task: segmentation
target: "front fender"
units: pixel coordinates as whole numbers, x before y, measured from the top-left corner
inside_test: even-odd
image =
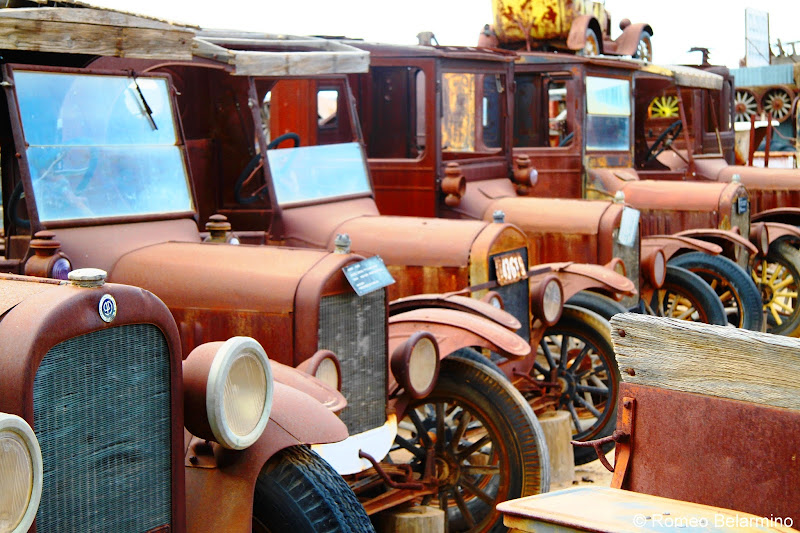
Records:
[[[586,33],[587,29],[592,28],[597,35],[600,55],[603,53],[603,35],[599,23],[596,18],[591,15],[581,15],[574,18],[572,21],[566,43],[567,47],[571,50],[580,50],[584,48],[586,40]]]
[[[274,381],[304,393],[315,399],[332,412],[336,413],[347,407],[347,401],[344,395],[337,390],[327,385],[321,381],[301,370],[274,361],[270,361]]]
[[[653,33],[652,27],[648,24],[644,23],[634,23],[636,24],[631,24],[624,29],[622,33],[615,41],[616,45],[616,49],[615,54],[620,55],[633,56],[637,51],[639,40],[642,32],[647,31],[651,36]]]
[[[633,295],[637,293],[634,283],[624,276],[602,265],[565,262],[567,263],[552,263],[538,266],[542,267],[549,266],[551,270],[549,272],[532,276],[530,283],[532,288],[550,274],[555,274],[562,284],[564,301],[584,290],[593,289],[607,294],[615,298],[619,295]]]
[[[800,241],[800,229],[793,225],[774,222],[763,223],[767,229],[769,238],[768,239],[770,245],[775,242],[782,239],[785,240]]]
[[[393,353],[395,349],[418,331],[427,331],[435,337],[439,346],[439,357],[443,358],[459,349],[467,347],[480,347],[494,351],[506,357],[518,358],[528,356],[531,352],[531,347],[524,339],[500,324],[472,313],[442,308],[425,308],[408,311],[389,317],[389,354]]]
[[[188,434],[189,443],[185,464],[187,530],[195,532],[211,532],[224,531],[249,533],[251,529],[254,488],[257,477],[268,460],[279,451],[292,446],[339,442],[349,437],[346,427],[339,418],[311,396],[276,382],[269,422],[260,439],[252,447],[239,451],[225,449],[215,443],[209,443]]]
[[[732,244],[741,246],[746,249],[751,256],[758,253],[758,248],[750,242],[750,240],[733,231],[709,228],[703,229],[691,229],[676,233],[677,236],[686,236],[715,243],[722,242],[726,242]]]
[[[800,226],[800,208],[790,207],[781,207],[767,210],[752,214],[751,219],[751,223],[760,222],[775,222]]]
[[[679,252],[685,250],[699,251],[713,255],[719,255],[722,251],[722,247],[716,244],[702,240],[678,235],[657,235],[653,236],[642,238],[642,257],[646,256],[645,248],[659,247],[664,251],[666,261]]]
[[[477,314],[482,317],[493,321],[513,331],[517,331],[521,326],[520,322],[511,314],[484,301],[464,296],[452,294],[422,294],[397,299],[389,303],[389,310],[390,316],[421,308],[442,308]]]

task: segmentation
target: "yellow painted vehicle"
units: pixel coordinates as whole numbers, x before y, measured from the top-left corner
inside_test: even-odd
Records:
[[[645,23],[632,24],[628,18],[620,22],[621,35],[615,40],[611,39],[611,16],[605,9],[605,1],[579,0],[492,0],[493,10],[493,25],[487,25],[479,38],[479,46],[548,51],[557,50],[569,50],[585,55],[625,55],[652,61],[652,27]]]

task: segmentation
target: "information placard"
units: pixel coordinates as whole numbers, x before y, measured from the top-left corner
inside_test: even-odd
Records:
[[[633,246],[635,244],[638,234],[640,213],[636,208],[624,207],[621,219],[619,234],[617,240],[621,245],[629,247]]]
[[[380,256],[374,256],[370,258],[350,265],[343,268],[344,274],[357,294],[361,296],[395,283],[395,280],[389,272]]]

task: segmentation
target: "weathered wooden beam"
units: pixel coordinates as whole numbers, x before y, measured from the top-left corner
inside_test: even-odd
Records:
[[[191,60],[194,32],[189,28],[183,27],[125,14],[100,10],[76,8],[32,8],[28,9],[10,9],[0,11],[0,49],[5,49],[140,58],[153,58]]]
[[[268,76],[276,75],[293,76],[367,72],[369,67],[369,54],[359,52],[315,52],[311,51],[301,52],[264,52],[234,51],[235,75]]]
[[[612,334],[617,360],[622,377],[625,382],[727,398],[784,408],[800,409],[800,339],[791,338],[746,330],[636,314],[626,313],[612,317]]]

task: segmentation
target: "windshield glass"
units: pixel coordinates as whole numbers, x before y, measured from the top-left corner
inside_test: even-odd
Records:
[[[630,100],[631,92],[629,80],[596,77],[588,76],[586,81],[587,120],[586,130],[586,150],[605,150],[626,151],[630,150],[630,117],[631,113]]]
[[[498,152],[502,141],[503,115],[502,99],[505,88],[503,77],[493,74],[483,74],[446,72],[442,77],[442,95],[443,107],[441,123],[442,150],[446,159],[452,153],[494,154]]]
[[[192,211],[193,207],[187,175],[174,121],[167,81],[162,78],[135,78],[128,76],[114,76],[15,71],[15,83],[22,125],[27,145],[27,155],[39,217],[41,222],[146,215]]]
[[[282,205],[311,202],[330,198],[371,193],[371,188],[361,146],[357,143],[336,144],[268,150],[267,157],[278,203]]]

